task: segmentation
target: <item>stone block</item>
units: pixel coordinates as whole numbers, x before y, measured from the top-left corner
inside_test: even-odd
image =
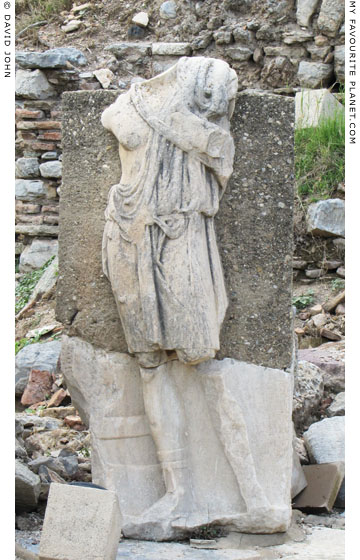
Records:
[[[341,199],[326,199],[310,204],[306,215],[307,229],[308,233],[325,237],[345,237],[345,202]]]
[[[324,387],[327,392],[337,393],[345,390],[345,345],[344,340],[340,342],[332,342],[323,344],[319,347],[308,349],[300,349],[298,352],[299,356],[299,360],[305,360],[314,364],[323,370],[324,374]]]
[[[345,7],[344,0],[323,0],[322,2],[318,20],[317,24],[320,31],[326,35],[331,37],[335,37],[340,26],[344,19]]]
[[[338,45],[340,46],[335,46],[334,52],[334,56],[335,74],[338,82],[343,83],[345,82],[345,46],[343,45]]]
[[[152,55],[175,56],[185,56],[191,54],[191,48],[190,43],[164,43],[161,42],[157,43],[152,43]]]
[[[293,508],[306,512],[325,512],[330,513],[332,509],[344,478],[344,462],[336,462],[327,464],[315,465],[311,465],[303,466],[303,470],[307,481],[307,487],[298,495],[293,504]]]
[[[235,47],[230,47],[226,49],[226,53],[232,60],[239,61],[246,61],[250,59],[254,51],[246,47],[240,46],[233,46]]]
[[[159,12],[160,12],[160,16],[164,19],[172,19],[176,17],[177,10],[177,6],[175,2],[171,0],[167,0],[161,4]]]
[[[332,418],[326,418],[311,425],[309,429],[304,434],[304,439],[311,461],[318,464],[336,462],[345,460],[345,416],[336,416]]]
[[[308,27],[310,23],[312,17],[316,9],[319,0],[298,0],[297,4],[297,8],[296,15],[298,25],[301,26]]]
[[[323,87],[329,84],[333,74],[333,66],[330,64],[325,64],[321,62],[309,62],[304,60],[300,62],[297,76],[299,81],[300,86],[306,88],[316,88]]]
[[[293,418],[295,426],[298,432],[302,432],[305,427],[307,428],[313,420],[312,416],[317,412],[324,393],[323,371],[314,364],[300,360],[295,373],[294,393],[293,400]]]
[[[42,177],[49,178],[61,178],[62,172],[62,164],[60,161],[56,160],[54,161],[50,161],[40,164],[40,173]]]
[[[46,343],[37,343],[29,345],[20,350],[16,356],[15,361],[15,396],[21,396],[28,382],[31,369],[38,369],[47,370],[55,373],[61,349],[61,342],[57,341],[51,341]]]
[[[296,128],[301,128],[316,127],[322,120],[340,117],[344,115],[344,106],[326,89],[321,89],[319,90],[306,90],[296,93],[295,100],[295,116]]]
[[[40,402],[44,401],[51,394],[51,390],[54,380],[53,376],[49,371],[32,369],[30,373],[29,380],[21,399],[21,404],[24,406],[28,406]]]
[[[123,532],[126,537],[161,540],[180,537],[204,524],[233,526],[241,531],[253,533],[270,533],[286,531],[290,520],[290,491],[293,460],[291,411],[292,375],[286,372],[227,359],[221,361],[211,360],[195,366],[187,366],[177,361],[170,362],[151,371],[149,381],[142,382],[139,368],[135,359],[126,354],[101,350],[80,339],[64,335],[62,344],[61,365],[72,399],[83,418],[90,423],[93,444],[92,463],[93,482],[117,492],[124,521]],[[186,515],[171,525],[171,519],[160,519],[150,524],[142,516],[147,509],[164,495],[164,484],[159,461],[144,408],[143,389],[154,375],[173,377],[182,396],[186,421],[186,452],[187,474],[194,491],[192,502],[196,507],[190,516]],[[247,513],[247,505],[258,483],[269,502],[261,510]],[[257,484],[252,480],[251,464],[255,465]]]
[[[338,416],[344,416],[345,414],[345,392],[342,392],[337,395],[332,403],[327,409],[327,413],[329,417]]]
[[[41,485],[39,476],[35,474],[24,464],[18,459],[16,459],[15,466],[15,503],[16,511],[30,511],[35,509],[37,505],[41,489]]]
[[[124,42],[119,43],[115,43],[105,47],[105,50],[110,52],[115,55],[115,57],[119,59],[128,58],[135,61],[145,56],[150,55],[152,51],[151,47],[151,43],[144,43]]]
[[[67,61],[74,65],[85,65],[87,62],[85,55],[78,49],[71,47],[63,47],[59,48],[51,49],[44,52],[22,52],[18,51],[16,54],[16,63],[23,68],[31,69],[38,68],[67,68]]]
[[[18,234],[27,236],[32,237],[53,237],[57,238],[59,230],[58,226],[47,225],[43,224],[38,226],[29,224],[29,225],[19,224],[15,226],[15,233]]]
[[[16,170],[16,176],[20,178],[26,179],[33,178],[39,176],[39,164],[37,158],[19,158],[16,162],[15,168]]]
[[[52,483],[50,489],[40,543],[39,560],[93,560],[115,560],[119,541],[121,537],[121,516],[117,498],[115,493],[110,491],[71,485]]]
[[[17,200],[30,201],[40,198],[46,195],[46,191],[45,186],[43,181],[39,180],[22,179],[18,179],[15,183],[15,196]]]
[[[20,272],[27,272],[35,270],[41,268],[51,257],[56,255],[58,250],[58,242],[55,240],[40,240],[35,240],[29,245],[25,248],[21,255],[20,259],[19,268]]]
[[[28,71],[30,70],[18,70],[16,74],[16,81],[15,88],[17,96],[27,99],[39,99],[39,100],[51,98],[57,95],[56,91],[48,81],[44,73],[40,70]]]
[[[220,358],[229,356],[242,360],[280,369],[289,367],[292,359],[292,325],[291,302],[293,203],[293,139],[294,103],[292,99],[271,94],[248,91],[240,94],[236,105],[232,128],[235,142],[235,159],[234,172],[221,201],[216,220],[217,239],[223,265],[229,306],[222,330]],[[101,253],[102,238],[105,221],[104,216],[109,188],[119,181],[121,172],[116,138],[100,125],[101,112],[116,99],[118,93],[109,91],[63,93],[63,181],[60,206],[60,245],[57,308],[58,319],[67,326],[69,334],[78,336],[104,349],[125,352],[127,348],[110,285],[102,272]],[[141,44],[131,44],[134,48]]]

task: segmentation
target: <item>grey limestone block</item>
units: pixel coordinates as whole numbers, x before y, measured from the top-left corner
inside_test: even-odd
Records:
[[[46,196],[46,190],[44,182],[40,180],[24,179],[18,179],[15,183],[15,196],[17,200],[28,201],[32,201],[35,199],[40,198]]]
[[[345,237],[345,202],[341,199],[328,199],[313,203],[309,206],[306,218],[308,232],[317,235],[327,237]]]
[[[20,272],[29,272],[41,268],[49,259],[57,254],[58,248],[58,244],[57,240],[44,240],[38,239],[33,241],[31,245],[26,246],[23,252],[21,253],[19,267]]]
[[[321,62],[309,62],[304,60],[300,62],[298,72],[298,78],[300,86],[306,88],[316,88],[323,87],[327,86],[332,77],[333,73],[333,66],[330,64],[325,64]]]
[[[340,26],[343,21],[345,12],[345,5],[344,0],[323,0],[322,2],[318,20],[317,25],[321,32],[331,37],[335,36]]]
[[[44,52],[16,52],[16,63],[20,65],[23,68],[31,69],[38,68],[67,68],[67,62],[77,65],[82,65],[86,64],[87,60],[84,54],[79,50],[73,47],[63,47],[59,48],[51,49]]]
[[[15,87],[17,96],[27,99],[34,99],[39,100],[51,98],[57,95],[55,90],[48,81],[44,73],[39,69],[31,71],[29,70],[23,70],[19,69],[16,74],[16,80]]]
[[[225,192],[215,221],[218,244],[222,260],[229,303],[227,314],[222,330],[220,358],[227,356],[271,367],[284,368],[290,367],[293,347],[291,300],[293,202],[293,148],[294,100],[262,92],[247,91],[239,95],[232,121],[232,131],[236,149],[234,172]],[[110,187],[119,182],[121,173],[117,142],[114,136],[102,127],[100,120],[103,110],[116,100],[117,92],[107,91],[63,93],[63,180],[60,204],[59,269],[57,303],[57,318],[67,326],[68,334],[78,336],[100,348],[126,353],[127,347],[110,285],[102,271],[101,254],[102,238],[105,222],[104,214]]]
[[[50,161],[40,164],[40,173],[42,177],[49,178],[61,178],[62,170],[62,164],[60,161],[56,160],[54,161]]]
[[[15,478],[15,502],[17,511],[30,511],[36,508],[36,507],[40,493],[40,489],[41,485],[39,476],[35,474],[24,464],[18,459],[16,459]]]
[[[39,176],[39,164],[37,158],[19,158],[16,162],[16,176],[23,179],[27,179],[37,177]]]
[[[40,560],[102,560],[115,560],[119,541],[121,537],[121,516],[117,498],[114,492],[92,488],[53,483],[51,483],[50,490],[41,538],[39,556]]]

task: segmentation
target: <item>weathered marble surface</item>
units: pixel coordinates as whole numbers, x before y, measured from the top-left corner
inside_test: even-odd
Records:
[[[223,196],[215,222],[216,232],[229,304],[221,332],[219,358],[230,357],[280,369],[290,367],[293,349],[291,312],[293,173],[293,141],[294,99],[266,93],[249,91],[238,96],[232,121],[232,133],[235,143],[234,171]],[[102,272],[101,247],[109,188],[118,181],[121,174],[118,143],[114,136],[103,128],[100,121],[101,113],[117,98],[117,92],[105,91],[85,92],[64,92],[63,99],[63,180],[60,208],[60,237],[57,316],[67,327],[69,334],[79,336],[92,343],[105,349],[126,352],[127,347],[110,284]]]
[[[62,367],[72,397],[81,414],[86,408],[93,440],[93,481],[117,492],[123,518],[124,536],[160,540],[184,536],[197,527],[209,524],[255,533],[271,533],[286,530],[291,518],[290,491],[292,464],[292,435],[291,412],[292,377],[289,373],[226,359],[221,361],[211,360],[193,367],[175,361],[144,372],[149,378],[141,385],[140,378],[144,371],[130,355],[97,349],[78,338],[64,336],[61,359]],[[161,424],[161,430],[167,433],[167,458],[161,448],[161,437],[148,422],[158,423],[164,413],[167,422]],[[152,391],[154,411],[145,411],[143,391]],[[169,508],[169,486],[167,476],[175,483],[170,497],[173,502]],[[174,434],[174,425],[180,434],[169,446],[169,435]],[[180,411],[176,393],[182,394]]]
[[[118,139],[122,173],[119,182],[111,187],[105,215],[106,221],[103,238],[103,271],[110,280],[129,350],[144,367],[152,367],[176,358],[185,363],[194,364],[214,357],[220,346],[219,332],[228,305],[214,227],[214,217],[218,210],[220,200],[233,169],[234,145],[229,129],[229,120],[233,113],[238,83],[236,73],[222,60],[200,57],[192,58],[182,57],[176,65],[153,79],[134,85],[102,113],[102,124]]]

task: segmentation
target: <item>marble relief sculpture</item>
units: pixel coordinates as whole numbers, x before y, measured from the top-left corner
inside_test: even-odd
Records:
[[[212,360],[219,349],[219,332],[228,306],[221,264],[216,242],[214,223],[220,200],[232,171],[234,147],[229,124],[234,108],[238,82],[236,74],[224,61],[200,57],[184,58],[158,77],[134,85],[102,113],[102,124],[115,135],[118,141],[122,172],[120,183],[110,188],[103,239],[103,270],[110,281],[130,352],[136,357],[141,379],[144,410],[162,474],[165,492],[139,515],[126,514],[125,535],[134,536],[140,526],[142,536],[159,539],[169,538],[210,522],[256,532],[269,532],[285,529],[289,519],[289,507],[283,503],[283,493],[276,507],[268,499],[270,485],[261,446],[251,441],[243,409],[248,406],[241,396],[240,385],[245,396],[253,382],[263,377],[263,372],[253,372],[249,383],[247,363],[238,377],[240,362]],[[200,477],[208,472],[209,481],[220,475],[222,487],[212,501]],[[196,458],[197,429],[203,434],[204,449]],[[205,456],[217,445],[217,459],[207,466]],[[288,391],[289,383],[279,376],[279,393]],[[264,436],[273,428],[271,415],[263,430]],[[282,413],[286,416],[290,410],[286,405]],[[291,436],[285,428],[284,441]],[[195,417],[200,414],[197,428]],[[194,394],[199,402],[194,404]]]

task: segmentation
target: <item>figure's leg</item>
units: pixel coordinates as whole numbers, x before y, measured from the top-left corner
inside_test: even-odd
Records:
[[[225,454],[236,477],[240,492],[245,502],[248,513],[263,508],[269,507],[269,503],[258,481],[248,439],[247,430],[243,415],[240,406],[232,397],[225,387],[224,381],[221,375],[208,375],[204,374],[200,376],[202,381],[206,398],[210,404],[209,409],[213,425],[224,448]]]
[[[155,368],[140,368],[143,386],[144,405],[157,451],[158,458],[162,468],[166,490],[166,494],[145,513],[145,520],[163,518],[172,519],[187,512],[191,504],[191,484],[188,470],[186,432],[185,413],[172,371],[171,362]]]

